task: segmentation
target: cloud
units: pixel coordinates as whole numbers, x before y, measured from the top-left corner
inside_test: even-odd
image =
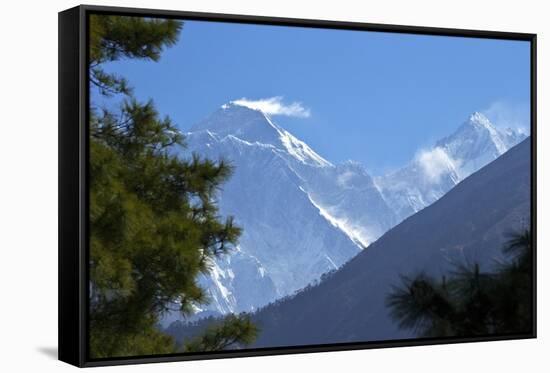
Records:
[[[354,172],[350,171],[345,171],[337,176],[337,184],[342,187],[347,187],[349,183],[356,174]]]
[[[421,150],[416,156],[416,161],[422,170],[427,182],[432,183],[438,183],[443,175],[452,169],[456,169],[459,162],[453,159],[440,147],[436,147],[429,150]]]
[[[530,108],[528,104],[514,104],[503,101],[495,101],[486,109],[481,112],[498,128],[503,129],[511,128],[528,135],[530,131]]]
[[[242,98],[231,102],[238,105],[261,111],[269,115],[280,115],[284,116],[306,118],[310,117],[311,113],[310,109],[305,107],[299,102],[293,102],[289,104],[283,103],[283,96],[277,96],[273,97],[256,100],[251,100],[246,98]]]

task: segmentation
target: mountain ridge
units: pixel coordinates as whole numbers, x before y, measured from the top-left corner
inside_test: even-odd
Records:
[[[502,259],[502,249],[509,233],[530,227],[530,137],[494,161],[465,179],[438,201],[402,222],[387,232],[367,249],[356,256],[323,282],[289,299],[271,304],[252,316],[262,332],[254,347],[266,347],[368,341],[419,337],[412,331],[400,329],[397,323],[392,320],[385,300],[392,287],[399,284],[400,277],[422,272],[438,277],[447,273],[457,263],[478,263],[482,271],[493,269]]]
[[[493,125],[486,116],[479,112],[474,112],[469,118],[450,135],[436,141],[433,147],[427,150],[420,151],[407,165],[393,172],[375,178],[377,184],[389,205],[397,212],[400,220],[404,219],[434,202],[465,178],[500,156],[513,146],[525,139],[525,135],[511,129],[500,130]]]
[[[420,196],[418,204],[411,208],[409,201],[403,202],[388,195],[388,189],[381,178],[372,177],[360,163],[353,161],[333,164],[318,154],[306,144],[272,121],[270,117],[261,111],[230,103],[224,105],[193,127],[186,135],[187,149],[182,155],[187,156],[193,152],[212,159],[226,158],[235,164],[235,173],[220,193],[219,203],[221,215],[234,215],[238,224],[245,229],[233,258],[218,259],[214,264],[214,275],[202,277],[201,283],[209,292],[211,304],[201,308],[195,318],[212,314],[251,311],[297,291],[320,278],[322,274],[338,268],[402,220],[437,200],[461,180],[451,161],[447,172],[439,176],[438,188]],[[178,315],[170,315],[164,320],[165,324],[177,319]],[[479,115],[471,115],[473,119],[485,124]],[[401,181],[390,180],[393,187],[399,186]],[[400,209],[409,208],[404,214]],[[257,285],[259,292],[251,284]]]

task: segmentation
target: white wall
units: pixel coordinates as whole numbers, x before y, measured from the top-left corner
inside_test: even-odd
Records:
[[[6,372],[29,371],[67,371],[70,367],[54,359],[57,342],[57,37],[57,12],[78,4],[74,1],[11,1],[3,2],[0,26],[1,73],[0,146],[0,370]],[[405,370],[410,371],[436,372],[493,371],[507,372],[535,370],[541,371],[549,367],[548,318],[548,286],[549,276],[544,267],[548,265],[546,250],[549,243],[548,217],[550,156],[549,116],[550,28],[544,1],[525,0],[445,1],[412,0],[374,2],[345,0],[327,1],[272,0],[268,1],[248,0],[189,0],[185,1],[151,0],[99,1],[95,4],[322,19],[526,32],[538,33],[539,174],[538,195],[539,223],[539,319],[538,340],[468,344],[269,357],[148,365],[112,368],[116,371],[182,371],[188,372],[253,371],[357,371],[368,372]]]

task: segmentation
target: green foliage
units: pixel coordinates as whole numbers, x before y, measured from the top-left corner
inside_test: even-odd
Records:
[[[216,322],[207,329],[202,335],[191,340],[184,344],[184,352],[191,352],[216,351],[237,348],[251,344],[255,339],[258,333],[258,328],[252,322],[249,316],[244,315],[240,316],[230,315],[221,320]]]
[[[392,311],[392,316],[399,324],[401,328],[411,329],[423,336],[433,337],[452,336],[470,336],[496,334],[528,333],[532,327],[532,289],[531,285],[532,267],[531,235],[528,230],[512,236],[502,251],[511,256],[507,263],[501,264],[496,271],[489,273],[481,273],[478,264],[459,266],[449,279],[444,277],[439,281],[422,273],[413,278],[402,277],[402,287],[396,287],[389,296],[387,302]]]
[[[175,44],[182,22],[131,17],[99,16],[92,15],[90,21],[90,72],[92,80],[106,96],[122,93],[125,97],[117,109],[95,109],[91,110],[90,131],[90,351],[93,358],[171,353],[177,351],[173,339],[158,330],[158,319],[176,303],[183,314],[189,314],[195,305],[207,302],[204,291],[197,283],[197,275],[208,272],[211,259],[226,252],[237,243],[241,230],[233,224],[232,217],[221,222],[215,202],[216,192],[232,173],[230,165],[224,161],[214,162],[195,155],[189,161],[178,158],[173,150],[184,145],[182,134],[167,117],[161,118],[151,101],[142,103],[133,98],[125,80],[102,70],[101,63],[126,58],[158,59],[163,48]],[[254,338],[255,329],[242,318],[229,319],[227,325],[222,325],[220,336],[236,343],[247,343]],[[216,346],[225,347],[229,344],[219,342]]]
[[[113,15],[90,15],[90,60],[91,64],[120,60],[122,58],[147,59],[158,61],[164,48],[172,46],[177,42],[180,31],[183,25],[181,21],[175,20]]]
[[[89,45],[90,81],[98,87],[103,94],[130,93],[127,81],[118,75],[106,73],[100,66],[102,63],[115,61],[126,58],[139,59],[146,59],[154,61],[158,61],[164,48],[172,46],[176,43],[183,24],[179,21],[149,18],[100,15],[91,15],[89,22]]]

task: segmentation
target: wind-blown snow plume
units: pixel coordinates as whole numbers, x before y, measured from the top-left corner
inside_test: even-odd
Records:
[[[530,134],[530,108],[528,104],[513,104],[502,101],[494,101],[487,109],[483,110],[483,114],[498,128],[502,130],[510,129],[515,130],[525,135]]]
[[[236,105],[247,107],[256,110],[260,110],[266,114],[274,116],[279,115],[284,116],[306,118],[310,117],[311,113],[310,109],[305,107],[299,102],[293,102],[289,104],[283,103],[283,96],[274,96],[276,97],[265,98],[256,100],[252,100],[245,98],[238,99],[230,102]]]
[[[418,153],[416,157],[416,160],[424,173],[426,180],[431,183],[439,183],[443,175],[456,168],[458,162],[454,160],[440,147],[436,147],[429,150],[423,150]]]

